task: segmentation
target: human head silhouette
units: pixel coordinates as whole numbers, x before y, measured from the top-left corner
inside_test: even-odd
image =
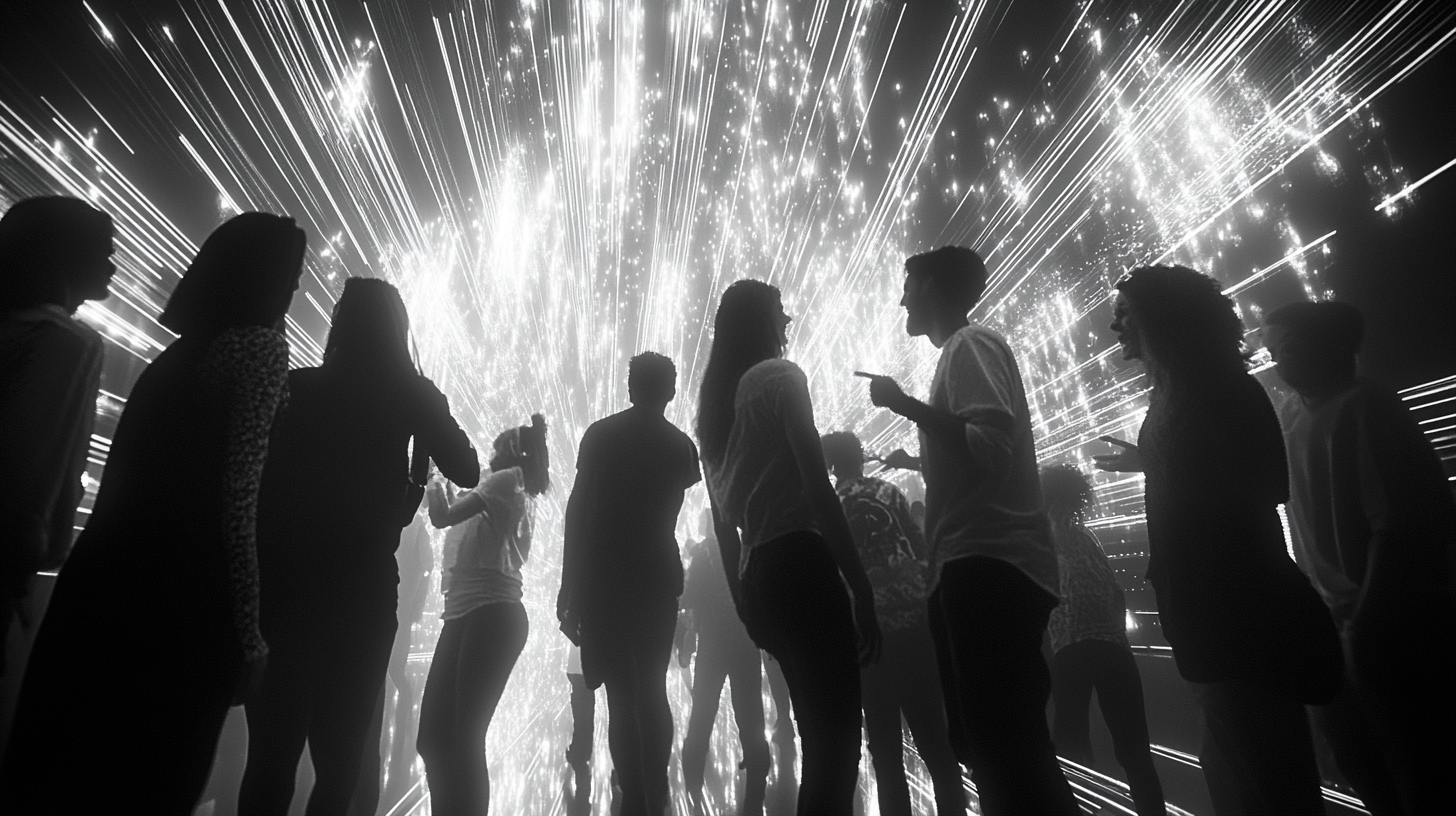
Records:
[[[494,441],[490,467],[493,472],[519,466],[522,470],[523,486],[526,493],[534,497],[543,493],[550,487],[549,468],[549,454],[546,442],[547,425],[542,414],[532,414],[531,424],[509,428],[498,435]]]
[[[983,259],[973,249],[957,246],[945,246],[932,251],[912,256],[905,261],[905,281],[901,305],[906,311],[906,332],[911,336],[927,336],[939,346],[948,334],[965,323],[966,317],[979,301],[986,287],[988,275]]]
[[[1344,302],[1294,302],[1265,315],[1263,336],[1279,377],[1301,394],[1312,395],[1343,386],[1354,380],[1356,372],[1356,358],[1365,333],[1363,317],[1357,308]]]
[[[1042,468],[1040,478],[1044,506],[1053,523],[1062,526],[1082,522],[1087,509],[1093,503],[1094,491],[1093,486],[1079,469],[1069,464],[1058,464]]]
[[[775,287],[759,280],[738,280],[724,291],[714,321],[714,335],[700,391],[696,431],[702,456],[709,461],[719,461],[725,452],[733,421],[734,401],[739,380],[750,368],[762,361],[782,356],[787,343],[786,329],[792,319],[784,312],[780,291]]]
[[[352,277],[347,280],[333,311],[331,328],[325,345],[324,360],[326,365],[355,365],[377,370],[414,371],[415,367],[409,351],[409,320],[406,308],[396,287],[384,280],[368,278]]]
[[[1243,371],[1247,355],[1243,347],[1243,326],[1232,301],[1213,278],[1183,266],[1160,265],[1135,268],[1118,283],[1111,329],[1118,334],[1125,358],[1144,361],[1155,381],[1197,380],[1209,376]]]
[[[111,256],[113,252],[113,226],[111,217],[80,199],[60,195],[25,199],[14,204],[0,220],[0,311],[52,304],[73,313],[85,300],[102,300],[109,296],[109,285],[115,269]]]
[[[837,479],[853,478],[863,475],[863,451],[861,441],[852,431],[838,431],[821,436],[821,443],[826,463]]]
[[[629,363],[628,383],[629,398],[635,406],[660,411],[675,397],[677,371],[672,359],[655,352],[647,351],[632,357]]]
[[[229,219],[209,235],[173,292],[158,321],[165,327],[182,336],[215,334],[228,329],[252,326],[277,327],[287,312],[300,276],[307,235],[288,217],[250,211]]]

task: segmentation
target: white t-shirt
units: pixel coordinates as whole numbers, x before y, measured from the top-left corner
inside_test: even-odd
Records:
[[[804,372],[794,363],[781,359],[771,359],[756,364],[741,377],[735,397],[734,420],[723,460],[718,463],[705,462],[708,488],[724,519],[740,529],[742,547],[738,569],[741,576],[754,548],[786,534],[804,530],[817,530],[785,428],[796,413],[813,423],[812,406]]]
[[[455,526],[447,533],[443,590],[446,595],[442,619],[458,618],[488,603],[519,602],[522,597],[521,569],[529,556],[531,535],[521,472],[518,466],[491,473],[473,491],[485,504],[484,510]]]
[[[1043,512],[1035,448],[1028,405],[1018,367],[1008,344],[997,332],[972,323],[953,334],[943,347],[931,385],[929,405],[967,420],[964,440],[970,451],[938,443],[923,432],[920,436],[926,491],[926,524],[934,581],[937,586],[945,563],[974,555],[997,558],[1015,566],[1054,597],[1059,593],[1057,562],[1048,519]]]

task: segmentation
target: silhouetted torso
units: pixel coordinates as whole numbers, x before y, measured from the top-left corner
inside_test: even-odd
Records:
[[[661,415],[634,407],[600,420],[588,428],[581,442],[567,536],[580,542],[573,555],[577,597],[583,613],[636,600],[656,601],[678,597],[683,590],[683,573],[674,531],[685,490],[700,480],[697,451],[690,439]]]
[[[428,379],[407,371],[394,376],[338,364],[291,371],[289,403],[275,430],[260,497],[259,546],[265,592],[278,580],[307,578],[310,592],[387,592],[392,603],[397,574],[393,555],[399,541],[399,517],[408,471],[407,446],[412,436],[427,449],[443,474],[460,486],[474,487],[479,475],[477,460],[466,436],[450,415],[445,398]]]
[[[1172,395],[1164,388],[1154,389],[1138,443],[1146,470],[1146,504],[1150,554],[1148,576],[1157,593],[1161,624],[1182,675],[1193,682],[1253,679],[1287,690],[1298,699],[1337,680],[1339,649],[1325,607],[1288,555],[1277,508],[1289,496],[1282,434],[1267,395],[1251,375],[1239,374],[1233,377],[1209,378]]]

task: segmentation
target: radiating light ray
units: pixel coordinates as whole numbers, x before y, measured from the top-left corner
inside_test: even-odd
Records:
[[[113,298],[81,313],[109,339],[111,358],[150,359],[172,338],[154,319],[201,237],[179,227],[168,185],[203,186],[223,217],[249,207],[292,213],[312,236],[307,275],[286,330],[298,365],[317,363],[334,298],[346,274],[385,276],[399,286],[412,315],[416,352],[481,446],[537,409],[549,420],[557,489],[536,503],[539,543],[525,580],[533,633],[490,734],[495,800],[503,813],[558,812],[565,733],[564,645],[553,624],[562,502],[571,485],[574,445],[589,422],[625,405],[625,360],[646,347],[674,356],[682,374],[670,418],[688,428],[717,296],[734,278],[760,276],[780,285],[793,315],[791,354],[809,373],[821,428],[858,428],[871,450],[914,444],[910,427],[870,407],[853,369],[883,371],[922,391],[934,367],[934,349],[904,336],[899,297],[903,257],[946,238],[982,248],[994,277],[976,317],[1006,334],[1021,357],[1042,457],[1088,465],[1087,443],[1103,433],[1132,438],[1146,405],[1138,373],[1114,361],[1103,325],[1109,284],[1133,263],[1173,260],[1215,273],[1253,316],[1267,280],[1294,280],[1311,297],[1329,296],[1319,277],[1334,236],[1303,240],[1290,223],[1278,181],[1289,164],[1310,155],[1329,173],[1345,172],[1319,145],[1336,128],[1371,131],[1370,102],[1456,36],[1456,12],[1436,2],[1389,1],[1362,18],[1284,0],[1215,5],[1179,0],[1141,18],[1103,0],[1076,2],[1040,52],[1022,58],[1029,96],[1012,99],[984,69],[992,41],[990,2],[968,0],[930,43],[904,38],[907,7],[866,0],[729,0],[461,3],[433,17],[400,0],[369,3],[355,17],[323,0],[200,0],[166,20],[122,20],[87,4],[92,30],[143,107],[129,111],[96,90],[80,87],[85,108],[66,112],[0,93],[0,196],[60,191],[93,199],[117,219],[118,273]],[[1142,526],[1140,478],[1104,477],[1096,528],[1130,534]],[[884,88],[890,57],[906,48],[935,52],[921,88]],[[1398,169],[1374,164],[1378,207],[1409,206],[1414,188]],[[731,778],[738,756],[724,712],[709,761]],[[686,678],[671,680],[680,734],[686,718]],[[148,172],[130,175],[107,158],[118,148]],[[605,801],[607,762],[598,759],[595,798]],[[100,416],[113,423],[125,393],[107,399]],[[428,649],[438,625],[429,620],[416,637]],[[92,457],[102,464],[110,443],[101,432]],[[932,800],[923,778],[913,787],[922,807]],[[681,532],[696,535],[696,514],[685,514]],[[607,756],[602,719],[596,756]]]

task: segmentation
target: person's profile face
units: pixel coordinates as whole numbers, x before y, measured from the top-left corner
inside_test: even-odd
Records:
[[[1140,329],[1129,302],[1121,292],[1115,296],[1113,318],[1110,329],[1117,333],[1117,338],[1122,350],[1123,360],[1143,360],[1144,352]]]
[[[1284,325],[1267,325],[1261,331],[1265,346],[1275,364],[1275,373],[1287,384],[1296,390],[1315,384],[1318,374],[1314,350],[1306,340]]]
[[[928,276],[911,274],[907,270],[903,286],[903,293],[900,304],[906,311],[906,332],[910,337],[922,336],[928,333],[930,323],[928,301],[928,291],[931,285]]]
[[[94,246],[80,257],[72,271],[74,299],[77,305],[83,300],[103,300],[110,296],[109,287],[115,272],[115,265],[112,259],[114,248],[112,236],[108,233],[103,241],[96,241]]]
[[[781,349],[786,349],[788,344],[787,333],[787,328],[792,321],[783,308],[781,301],[775,305],[775,318],[777,329],[777,335],[779,343]]]

